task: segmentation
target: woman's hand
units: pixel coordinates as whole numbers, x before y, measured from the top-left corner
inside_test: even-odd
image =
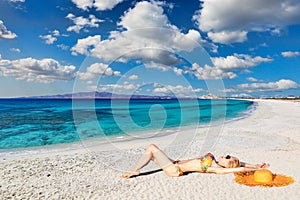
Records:
[[[267,163],[262,163],[260,164],[259,164],[254,165],[258,168],[268,168],[270,165]]]

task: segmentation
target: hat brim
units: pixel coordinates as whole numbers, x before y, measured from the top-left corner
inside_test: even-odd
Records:
[[[254,171],[250,172],[247,172],[235,173],[235,182],[237,182],[237,183],[249,186],[254,186],[273,187],[279,187],[288,185],[294,183],[294,179],[291,177],[279,174],[271,174],[273,175],[273,179],[272,182],[264,183],[256,182],[254,179]]]

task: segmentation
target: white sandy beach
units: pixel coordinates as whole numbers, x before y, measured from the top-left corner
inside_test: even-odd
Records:
[[[166,136],[128,141],[117,142],[112,145],[105,145],[87,148],[64,145],[55,147],[15,152],[0,152],[0,167],[1,171],[0,186],[0,199],[186,199],[241,199],[245,200],[264,199],[300,199],[300,109],[300,102],[269,100],[254,100],[259,104],[251,115],[245,118],[218,126],[195,129],[191,127],[187,127],[165,131],[167,133],[173,133]],[[161,147],[173,159],[187,159],[199,156],[205,152],[209,151],[218,157],[225,154],[235,155],[243,161],[251,163],[267,162],[271,165],[269,169],[274,173],[292,176],[296,182],[288,186],[267,188],[261,187],[250,187],[237,184],[234,180],[234,174],[219,175],[213,174],[193,173],[180,177],[168,177],[161,171],[128,179],[118,178],[132,166],[150,143],[154,143]],[[152,163],[140,172],[147,172],[159,168]],[[177,137],[179,131],[184,131],[188,136],[184,138]],[[206,134],[214,136],[207,139]]]

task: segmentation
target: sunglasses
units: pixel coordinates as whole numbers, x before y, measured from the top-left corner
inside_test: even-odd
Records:
[[[232,156],[228,155],[224,158],[226,159],[230,159],[231,157]]]

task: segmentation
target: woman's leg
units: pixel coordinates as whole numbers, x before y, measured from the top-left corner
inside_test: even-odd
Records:
[[[152,160],[162,168],[165,173],[169,176],[177,176],[178,174],[178,168],[174,165],[172,160],[154,144],[150,144],[143,155],[141,157],[138,162],[136,166],[131,172],[126,173],[120,177],[125,178],[129,178],[132,176],[137,175],[140,173],[140,169],[147,165],[151,160]]]

